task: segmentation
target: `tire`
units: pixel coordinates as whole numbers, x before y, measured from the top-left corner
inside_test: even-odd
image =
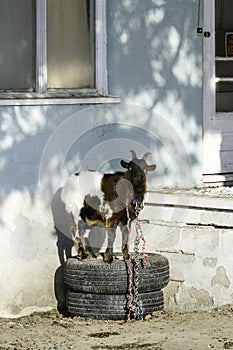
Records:
[[[74,317],[75,316],[98,319],[103,320],[126,320],[129,311],[128,310],[129,295],[119,294],[112,294],[114,295],[106,294],[84,293],[69,291],[68,290],[67,295],[66,304],[67,310],[70,316]],[[142,302],[143,315],[150,314],[155,311],[163,310],[164,304],[163,291],[155,291],[153,292],[143,293],[139,293],[139,298]]]
[[[86,260],[80,261],[74,257],[67,260],[64,273],[64,280],[67,286],[69,286],[73,291],[90,293],[117,294],[125,294],[128,292],[129,278],[129,262],[119,259],[115,259],[112,264],[107,264],[102,261],[102,259]],[[158,254],[149,254],[147,257],[147,265],[143,266],[141,257],[140,259],[140,265],[138,277],[139,277],[139,285],[138,289],[139,293],[161,290],[169,283],[169,264],[167,258]],[[133,259],[133,270],[135,266],[135,262]]]

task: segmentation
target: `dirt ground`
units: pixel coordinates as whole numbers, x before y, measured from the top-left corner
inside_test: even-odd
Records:
[[[168,312],[164,311],[155,313],[149,320],[138,321],[134,320],[123,324],[118,321],[102,321],[77,317],[73,318],[64,318],[55,311],[43,313],[35,313],[29,316],[23,317],[16,319],[0,319],[0,349],[3,350],[42,350],[73,349],[98,350],[102,349],[111,350],[135,350],[139,349],[148,350],[190,350],[221,349],[233,349],[233,306],[226,306],[219,309],[206,312],[201,312],[181,314]]]

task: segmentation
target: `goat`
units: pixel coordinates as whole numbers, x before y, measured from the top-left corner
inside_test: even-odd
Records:
[[[69,177],[61,192],[61,198],[65,205],[66,211],[71,214],[73,221],[73,225],[71,231],[74,237],[74,241],[80,257],[82,259],[88,256],[93,256],[91,249],[86,242],[84,236],[86,229],[96,225],[106,228],[108,240],[106,249],[103,260],[110,264],[113,260],[113,245],[115,238],[117,226],[120,227],[122,234],[122,253],[124,261],[129,258],[128,251],[128,245],[129,227],[128,222],[134,220],[143,206],[143,202],[146,189],[146,176],[147,172],[156,170],[156,164],[148,165],[146,161],[151,152],[147,152],[141,159],[137,158],[135,151],[130,151],[132,155],[132,160],[128,162],[121,160],[120,164],[127,171],[107,174],[103,174],[93,171],[82,171]],[[79,243],[75,238],[77,230],[79,234]]]

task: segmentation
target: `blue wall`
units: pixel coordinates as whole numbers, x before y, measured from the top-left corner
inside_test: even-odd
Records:
[[[200,183],[202,171],[202,38],[197,36],[196,29],[198,18],[198,1],[194,0],[108,0],[108,47],[109,79],[110,91],[114,94],[121,96],[123,100],[134,104],[138,104],[158,113],[161,117],[166,119],[183,141],[192,162],[193,176],[193,183]]]
[[[134,148],[139,156],[148,151],[152,152],[149,163],[157,163],[157,169],[149,177],[149,185],[154,187],[179,186],[189,186],[200,183],[202,171],[202,47],[201,38],[196,36],[197,8],[197,1],[189,0],[107,0],[108,59],[109,85],[109,93],[122,97],[122,103],[110,105],[94,105],[0,106],[0,193],[1,197],[0,210],[1,243],[0,250],[1,260],[5,262],[0,264],[1,285],[7,288],[0,288],[1,308],[1,316],[16,315],[36,309],[56,306],[53,282],[54,274],[59,263],[57,255],[56,238],[51,210],[51,201],[54,194],[63,184],[69,174],[84,168],[97,169],[107,171],[120,169],[119,159],[131,159],[130,150]],[[152,241],[150,249],[154,249]]]
[[[172,173],[169,162],[165,160],[167,151],[173,157],[172,152],[179,152],[179,142],[183,144],[192,167],[192,179],[189,173],[185,175],[190,178],[190,183],[200,183],[202,168],[202,45],[201,38],[196,36],[197,8],[197,2],[192,0],[116,0],[107,0],[108,60],[109,82],[109,92],[122,98],[123,106],[98,106],[93,108],[93,119],[88,133],[78,143],[71,145],[69,152],[64,159],[64,168],[68,163],[70,171],[80,168],[80,159],[96,145],[107,140],[122,138],[134,138],[134,141],[155,152],[156,161],[160,164],[159,170],[165,185],[177,185],[177,180],[175,176],[172,181]],[[1,122],[0,133],[1,143],[0,180],[2,195],[15,190],[27,190],[31,193],[38,191],[39,169],[43,150],[47,142],[57,127],[69,117],[88,106],[28,106],[0,107]],[[110,127],[104,119],[105,126],[98,126],[95,120],[108,113],[113,115],[109,117]],[[126,127],[112,124],[125,122],[129,121],[132,128],[126,132]],[[184,165],[175,159],[172,166],[181,169]],[[113,157],[111,164],[113,169],[117,167],[118,160]],[[160,127],[164,129],[168,127],[167,138],[161,135],[162,131],[166,134],[166,130],[160,130]],[[125,158],[129,157],[129,150],[125,149]],[[131,111],[127,109],[124,104],[131,104]],[[77,123],[82,123],[82,118],[77,117]],[[111,147],[109,143],[107,152],[111,154]],[[156,140],[152,143],[150,132]],[[140,107],[146,111],[140,114]],[[134,109],[139,109],[133,117]],[[60,150],[58,141],[56,150]],[[114,111],[117,107],[119,115]],[[79,156],[74,154],[79,152]],[[182,185],[179,180],[178,185]]]

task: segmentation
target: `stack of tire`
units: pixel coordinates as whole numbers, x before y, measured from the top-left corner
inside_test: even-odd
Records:
[[[64,281],[68,288],[66,299],[66,307],[70,316],[78,316],[106,320],[122,320],[127,318],[129,314],[129,302],[132,295],[129,295],[129,286],[130,272],[134,277],[135,261],[132,259],[132,265],[127,261],[120,259],[115,259],[112,264],[105,264],[102,259],[86,260],[81,261],[76,258],[71,258],[66,261],[64,273]],[[147,263],[144,267],[142,256],[140,259],[138,274],[138,298],[142,303],[143,315],[150,314],[156,311],[162,310],[164,306],[163,289],[169,282],[169,263],[166,257],[158,254],[149,254],[147,257]]]

